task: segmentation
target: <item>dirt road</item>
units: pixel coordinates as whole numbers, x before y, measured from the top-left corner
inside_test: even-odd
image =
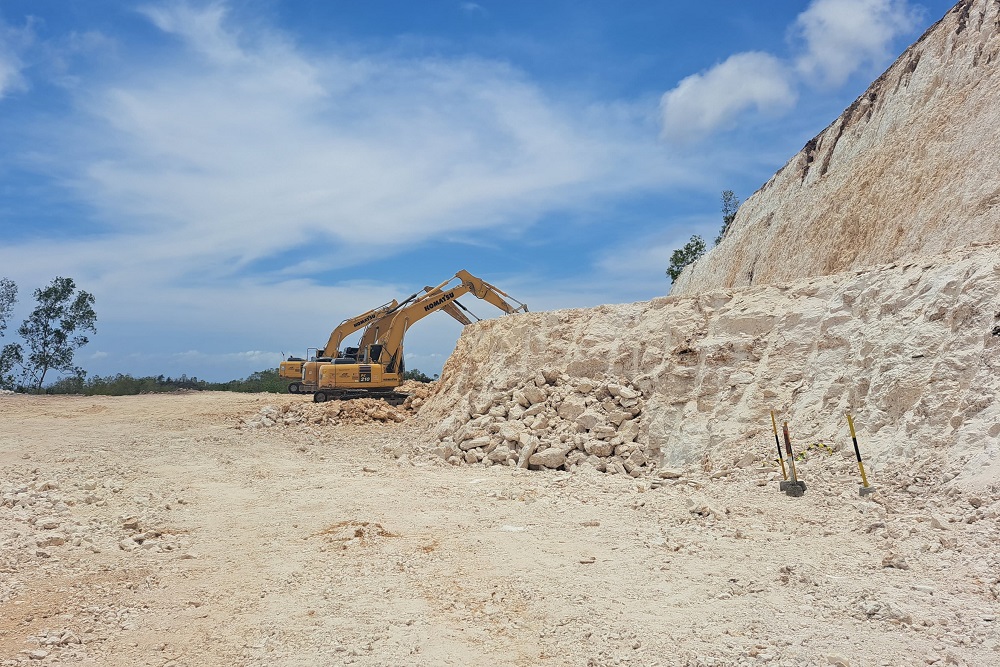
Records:
[[[941,483],[945,462],[931,461],[873,475],[880,492],[861,500],[852,460],[840,454],[816,454],[800,465],[809,489],[799,500],[780,495],[767,441],[749,464],[743,451],[708,470],[684,470],[677,479],[633,478],[581,470],[572,473],[454,465],[413,451],[431,428],[417,416],[402,423],[246,428],[246,422],[264,407],[309,399],[287,396],[193,393],[115,398],[0,396],[0,665],[491,665],[991,665],[1000,662],[997,489],[972,493]]]

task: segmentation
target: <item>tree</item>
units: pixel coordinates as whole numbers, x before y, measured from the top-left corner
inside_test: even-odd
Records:
[[[0,389],[12,389],[16,386],[12,372],[14,368],[22,362],[22,351],[20,345],[12,343],[0,348]],[[13,311],[13,306],[17,299],[17,286],[13,281],[7,278],[0,278],[0,337],[2,337],[7,327],[7,322]]]
[[[7,327],[7,321],[12,313],[14,303],[17,301],[17,285],[11,280],[5,277],[0,279],[0,337],[2,337]]]
[[[698,235],[693,235],[687,244],[672,253],[669,266],[666,272],[672,282],[678,278],[685,267],[704,255],[706,249],[706,245],[703,239]]]
[[[721,197],[722,202],[723,224],[721,229],[713,244],[718,245],[725,236],[735,217],[741,203],[732,190],[724,190]]]
[[[84,332],[96,333],[96,314],[93,308],[95,300],[92,294],[81,290],[77,291],[74,281],[69,278],[56,277],[48,287],[35,289],[34,296],[38,304],[17,331],[27,346],[28,354],[23,364],[25,384],[40,390],[49,371],[68,373],[81,378],[86,374],[83,369],[73,366],[74,351],[90,342]]]

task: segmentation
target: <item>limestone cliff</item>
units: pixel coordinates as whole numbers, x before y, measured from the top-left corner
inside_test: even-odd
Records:
[[[1000,241],[1000,0],[961,0],[947,15],[925,33],[832,124],[812,140],[741,207],[726,238],[706,256],[687,269],[672,288],[671,295],[690,295],[715,289],[781,283],[895,261],[913,254],[936,254],[971,243]]]
[[[526,314],[484,321],[466,328],[443,371],[438,391],[421,410],[445,445],[459,446],[470,422],[481,428],[483,450],[514,446],[504,434],[508,420],[526,422],[541,451],[549,447],[573,448],[573,442],[523,410],[491,412],[529,379],[556,369],[570,377],[632,385],[641,393],[640,431],[636,439],[647,452],[661,453],[666,464],[709,463],[717,469],[748,455],[767,458],[773,448],[769,410],[790,421],[797,444],[829,442],[851,451],[844,413],[852,410],[875,469],[889,461],[917,461],[935,457],[980,483],[1000,477],[1000,341],[1000,243],[915,261],[802,281],[792,286],[769,286],[709,292],[690,297],[666,297],[639,303]],[[574,429],[586,438],[602,436],[587,423]]]

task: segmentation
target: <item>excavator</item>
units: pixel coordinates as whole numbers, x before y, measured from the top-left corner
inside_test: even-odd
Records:
[[[310,360],[329,360],[340,356],[339,347],[344,338],[371,323],[383,315],[396,309],[400,304],[394,299],[389,302],[354,317],[343,320],[331,333],[325,347],[320,349],[308,349],[306,358],[290,356],[279,364],[279,377],[290,381],[288,388],[289,393],[307,393],[302,391],[303,366]]]
[[[295,361],[282,362],[281,377],[292,379],[291,373],[298,371],[289,387],[289,393],[313,393],[317,386],[320,370],[323,366],[357,362],[358,351],[375,340],[378,331],[382,330],[398,309],[418,298],[422,298],[419,292],[411,295],[400,304],[396,300],[341,323],[332,333],[325,348],[318,350],[311,356],[307,350],[308,360],[295,358]],[[472,322],[462,311],[466,308],[456,301],[448,303],[442,310],[455,319],[464,326]],[[358,347],[340,349],[340,344],[345,338],[362,327],[366,327]],[[429,286],[425,288],[425,296],[436,289]]]
[[[425,293],[422,297],[399,307],[371,324],[362,336],[362,340],[353,360],[345,359],[319,367],[319,378],[312,398],[317,403],[329,400],[368,397],[382,398],[396,405],[406,399],[406,394],[396,391],[403,380],[404,370],[403,343],[406,331],[414,324],[428,315],[454,305],[456,298],[469,293],[492,304],[507,314],[528,311],[527,306],[496,287],[462,269],[453,277]]]

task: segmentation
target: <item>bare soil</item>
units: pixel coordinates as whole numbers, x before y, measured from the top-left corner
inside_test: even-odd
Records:
[[[861,499],[855,462],[843,452],[810,451],[798,467],[809,487],[802,499],[781,495],[767,437],[757,451],[733,453],[733,463],[676,471],[677,479],[492,467],[452,465],[426,453],[433,425],[412,417],[403,422],[246,427],[264,406],[309,401],[304,397],[211,393],[126,397],[0,397],[0,665],[490,665],[991,665],[1000,663],[997,488],[971,492],[943,482],[935,463],[872,475],[878,492]]]

